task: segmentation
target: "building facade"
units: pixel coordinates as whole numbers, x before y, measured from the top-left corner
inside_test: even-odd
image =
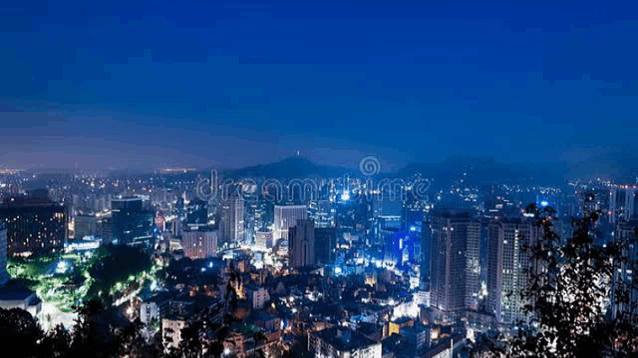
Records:
[[[523,309],[524,303],[519,293],[526,289],[529,281],[528,275],[530,262],[529,254],[525,252],[525,248],[533,244],[538,239],[539,231],[530,220],[519,219],[499,219],[490,223],[488,228],[489,244],[487,285],[488,289],[488,310],[495,315],[497,322],[505,324],[514,324],[527,318]]]
[[[298,220],[304,220],[308,219],[308,210],[306,205],[288,205],[282,206],[276,205],[274,208],[273,238],[276,242],[276,240],[289,238],[288,233],[290,227],[295,226]]]
[[[212,257],[217,253],[218,231],[206,226],[200,226],[202,227],[187,228],[181,232],[181,240],[182,248],[184,251],[184,255],[192,259],[203,259]]]
[[[445,212],[433,215],[431,225],[432,254],[431,259],[431,306],[444,313],[460,313],[467,310],[476,310],[478,306],[478,298],[480,271],[480,237],[481,223],[475,221],[466,213],[458,213]]]
[[[295,268],[315,265],[315,235],[314,220],[297,220],[297,224],[289,229],[289,265]]]
[[[0,216],[6,225],[7,235],[7,248],[9,256],[22,255],[44,255],[62,251],[67,237],[67,211],[65,207],[52,201],[45,195],[33,196],[7,199],[0,209]]]
[[[242,242],[245,238],[245,203],[243,199],[237,198],[230,199],[227,199],[222,202],[221,218],[220,227],[221,238],[223,242]]]

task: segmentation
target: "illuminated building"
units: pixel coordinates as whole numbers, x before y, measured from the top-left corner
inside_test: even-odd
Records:
[[[420,268],[421,280],[422,284],[430,283],[431,269],[432,239],[432,235],[431,223],[429,218],[425,218],[421,226],[421,241],[420,245],[421,253],[421,259]]]
[[[22,255],[44,255],[62,251],[67,235],[67,213],[65,207],[50,200],[45,191],[36,191],[31,196],[12,198],[4,202],[0,208],[0,216],[6,222],[8,251],[9,256]]]
[[[336,211],[333,206],[333,203],[328,200],[319,200],[315,201],[312,201],[309,208],[312,213],[312,217],[315,221],[316,228],[331,228],[335,227],[335,217]]]
[[[114,240],[117,240],[117,243],[122,245],[127,244],[132,244],[140,239],[149,237],[154,215],[143,208],[142,198],[138,197],[127,197],[120,199],[114,199],[111,201],[112,211],[112,222],[113,228],[112,235]]]
[[[614,224],[618,222],[625,222],[630,220],[636,216],[638,207],[638,199],[636,187],[628,186],[617,186],[612,189],[610,193],[610,223]]]
[[[255,234],[255,245],[260,248],[272,248],[273,244],[273,233],[270,231],[257,231]]]
[[[311,353],[311,357],[320,358],[382,358],[382,344],[374,341],[357,332],[344,327],[333,327],[320,331],[308,333],[308,349]]]
[[[480,223],[475,221],[466,213],[458,213],[444,212],[433,215],[431,225],[432,237],[431,274],[431,306],[446,314],[459,313],[466,310],[476,310],[478,306],[479,278],[480,274],[480,233],[481,227]]]
[[[408,327],[412,327],[414,325],[414,321],[411,318],[407,317],[401,317],[396,319],[389,322],[388,333],[388,335],[397,334],[399,334],[402,328]]]
[[[0,224],[0,286],[2,286],[9,280],[9,276],[6,270],[8,261],[7,244],[7,233],[4,224]]]
[[[273,239],[276,240],[289,238],[288,233],[289,228],[296,225],[297,220],[304,220],[308,219],[308,213],[307,206],[303,205],[287,205],[283,206],[275,205],[274,210],[274,222]]]
[[[387,262],[392,262],[396,266],[401,266],[408,263],[416,263],[418,251],[417,245],[420,245],[420,241],[418,235],[413,231],[406,231],[394,229],[389,230],[382,230],[381,232],[386,234],[385,245],[385,253],[384,257]]]
[[[635,314],[636,307],[638,306],[638,291],[635,287],[636,283],[634,281],[636,273],[631,270],[633,270],[632,263],[622,262],[614,272],[612,284],[612,294],[611,305],[613,318],[622,313],[628,315]],[[617,224],[614,235],[614,239],[625,243],[629,243],[628,247],[623,252],[623,256],[631,262],[638,260],[638,245],[634,242],[629,241],[636,238],[636,228],[638,228],[638,220],[632,220],[627,222]],[[619,295],[619,286],[624,292],[626,299],[625,303],[616,302]]]
[[[529,279],[526,272],[529,268],[529,256],[524,249],[533,243],[539,236],[539,230],[534,226],[533,222],[520,219],[500,219],[489,224],[489,245],[487,285],[488,291],[488,310],[495,315],[497,322],[507,324],[513,324],[526,319],[523,307],[526,302],[522,300],[518,293],[526,289]]]
[[[242,242],[245,238],[245,220],[244,199],[234,198],[232,199],[227,199],[222,202],[221,218],[220,227],[221,240],[225,242]]]
[[[167,351],[174,347],[175,348],[179,347],[181,340],[181,330],[185,327],[186,323],[186,319],[178,315],[170,315],[162,319],[162,336],[164,341],[164,345]]]
[[[208,224],[208,210],[206,202],[199,200],[191,200],[185,208],[186,212],[186,218],[185,222],[189,224]]]
[[[315,233],[314,222],[311,220],[297,220],[297,224],[289,229],[289,252],[289,265],[296,268],[298,267],[311,266],[315,264]]]
[[[181,242],[184,253],[185,256],[194,259],[202,259],[211,257],[215,255],[217,251],[218,232],[207,226],[197,226],[195,227],[186,227],[181,233]]]
[[[252,303],[253,309],[258,310],[259,310],[263,309],[266,304],[270,301],[270,296],[268,292],[268,290],[263,287],[261,287],[258,289],[253,291],[251,297],[252,295]]]

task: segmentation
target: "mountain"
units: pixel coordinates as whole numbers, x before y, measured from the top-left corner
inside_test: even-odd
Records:
[[[435,186],[446,186],[461,179],[469,185],[476,185],[502,183],[525,184],[562,184],[569,169],[566,165],[558,163],[540,163],[508,164],[500,163],[489,157],[465,157],[459,156],[435,163],[413,163],[408,165],[396,172],[390,174],[386,173],[379,174],[373,178],[380,179],[385,177],[406,178],[418,173],[428,178],[434,179]],[[342,177],[346,175],[353,177],[361,177],[361,173],[356,169],[316,164],[307,158],[298,156],[283,159],[277,162],[246,167],[238,169],[225,170],[222,174],[227,177],[236,179],[247,178],[282,178],[286,179],[311,177],[332,178]]]
[[[233,178],[246,178],[250,177],[261,178],[285,178],[289,179],[294,178],[317,177],[322,177],[326,178],[339,177],[346,175],[346,174],[353,175],[354,171],[346,168],[316,164],[305,157],[295,156],[286,158],[277,162],[266,164],[251,166],[243,168],[225,171],[223,175]]]

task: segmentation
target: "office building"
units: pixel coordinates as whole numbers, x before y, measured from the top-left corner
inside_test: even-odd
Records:
[[[227,199],[222,202],[220,228],[221,240],[224,242],[232,242],[237,243],[245,240],[245,203],[243,199],[235,198]]]
[[[636,187],[628,186],[616,186],[610,190],[610,223],[614,224],[620,222],[626,222],[636,217],[638,206],[638,198],[637,194],[638,190]]]
[[[622,314],[629,315],[636,314],[636,307],[638,307],[638,291],[635,287],[635,275],[634,268],[631,262],[637,262],[638,258],[638,246],[634,240],[636,239],[636,228],[638,228],[638,220],[632,220],[617,224],[614,234],[614,239],[627,245],[622,255],[630,262],[622,262],[614,272],[612,283],[611,314],[615,318]],[[616,299],[623,296],[625,297],[624,303],[618,303],[624,301]]]
[[[259,248],[272,248],[273,246],[273,233],[270,231],[257,231],[255,234],[255,245]]]
[[[194,259],[202,259],[212,257],[217,253],[218,231],[208,226],[187,226],[181,233],[181,242],[184,253],[185,256]]]
[[[311,220],[297,220],[296,226],[290,228],[289,233],[289,252],[289,265],[295,268],[315,265],[315,233],[314,222]]]
[[[441,212],[433,215],[431,225],[432,245],[431,268],[431,306],[448,317],[460,314],[467,310],[476,310],[478,306],[478,299],[480,268],[480,223],[475,221],[466,213]]]
[[[154,215],[149,211],[144,209],[143,205],[142,198],[138,197],[126,197],[119,199],[114,199],[111,201],[112,213],[112,223],[113,227],[112,234],[113,240],[119,244],[126,245],[134,244],[149,237],[151,231]]]
[[[10,278],[6,270],[8,261],[7,242],[7,235],[6,228],[4,223],[0,223],[0,287],[7,283]]]
[[[288,232],[289,228],[296,225],[297,220],[304,220],[308,219],[307,205],[288,205],[282,206],[276,205],[274,208],[273,238],[275,241],[281,239],[289,239]]]
[[[35,255],[43,255],[60,252],[63,250],[67,235],[67,212],[65,207],[49,199],[46,191],[37,191],[26,197],[16,197],[8,199],[0,206],[0,216],[6,223],[8,255],[13,256],[20,255],[24,256]]]
[[[534,243],[539,238],[539,230],[531,221],[520,219],[500,219],[489,223],[488,235],[489,245],[487,284],[488,292],[488,310],[495,315],[497,322],[505,324],[514,324],[527,318],[523,309],[526,303],[521,297],[519,293],[525,290],[529,281],[530,256],[524,249]]]
[[[317,264],[328,264],[332,263],[335,259],[336,240],[337,234],[336,228],[327,227],[323,228],[315,228],[314,236],[315,240],[314,247],[315,245],[315,259]]]

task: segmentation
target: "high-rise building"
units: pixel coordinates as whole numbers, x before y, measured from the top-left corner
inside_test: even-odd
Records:
[[[35,255],[46,254],[63,250],[67,234],[67,212],[65,207],[50,200],[45,192],[38,191],[27,197],[17,197],[6,200],[0,207],[0,216],[6,224],[8,254],[12,256],[19,255]]]
[[[480,223],[474,220],[466,213],[441,212],[433,215],[431,225],[432,245],[431,268],[431,303],[432,307],[447,315],[458,314],[466,310],[476,310],[478,306],[478,300],[480,269]]]
[[[185,209],[186,211],[186,223],[191,224],[208,224],[208,212],[207,203],[203,201],[195,199],[189,202]]]
[[[312,217],[315,221],[316,228],[331,228],[336,226],[335,217],[336,211],[332,202],[328,200],[315,200],[310,203],[310,209],[313,213]]]
[[[432,237],[431,223],[429,217],[424,217],[421,227],[421,264],[420,268],[421,272],[421,280],[423,284],[430,282],[431,268]]]
[[[610,223],[614,224],[618,222],[626,222],[636,217],[638,206],[638,190],[636,187],[628,186],[618,186],[611,189],[610,196]]]
[[[314,237],[315,235],[315,257],[316,263],[321,264],[328,264],[334,261],[335,257],[336,239],[337,234],[335,228],[326,227],[328,228],[315,228]]]
[[[117,240],[117,244],[133,244],[140,239],[149,237],[152,226],[154,215],[149,211],[144,209],[143,205],[142,198],[138,197],[126,197],[119,199],[114,199],[111,201],[112,219],[113,228],[112,233],[113,240]]]
[[[0,223],[0,286],[3,286],[9,280],[9,276],[6,270],[7,266],[8,259],[7,246],[7,234],[6,229],[4,223]]]
[[[218,232],[212,228],[207,226],[196,226],[192,227],[186,227],[186,229],[181,232],[181,237],[182,247],[184,251],[184,255],[192,259],[203,259],[211,257],[215,255],[217,251]]]
[[[315,233],[314,222],[311,220],[297,220],[297,224],[289,229],[289,265],[295,268],[307,266],[311,266],[315,264]]]
[[[234,198],[230,199],[227,199],[222,202],[220,229],[221,237],[222,241],[227,242],[242,242],[245,238],[245,210],[244,200],[239,198]]]
[[[276,205],[274,208],[274,222],[273,239],[276,241],[280,239],[289,239],[288,231],[290,227],[295,226],[298,220],[304,220],[308,219],[307,205],[288,205],[282,206]]]
[[[488,309],[495,314],[497,322],[507,324],[513,324],[526,318],[523,308],[525,303],[519,294],[526,288],[529,281],[530,255],[525,252],[525,248],[533,244],[539,237],[539,231],[532,221],[517,219],[498,219],[489,224],[488,234],[489,246],[487,283],[488,293],[487,297]]]
[[[636,228],[638,228],[638,220],[633,220],[617,224],[614,234],[614,240],[628,244],[623,252],[623,256],[630,262],[621,262],[618,268],[614,272],[612,284],[612,297],[611,301],[612,305],[611,309],[612,315],[615,318],[621,314],[635,314],[636,307],[638,307],[638,291],[635,287],[635,277],[636,273],[632,271],[634,269],[630,263],[638,261],[638,245],[633,241],[636,237]],[[621,295],[626,297],[625,301],[616,299]],[[623,301],[625,303],[618,303]]]

